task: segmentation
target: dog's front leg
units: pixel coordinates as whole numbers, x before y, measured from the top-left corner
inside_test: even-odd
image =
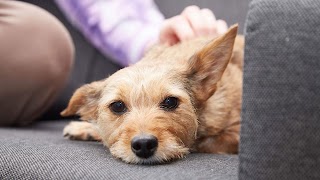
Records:
[[[101,141],[101,136],[100,138],[99,132],[97,128],[94,124],[87,122],[83,121],[79,122],[78,121],[74,121],[72,122],[71,122],[64,128],[63,133],[64,137],[67,137],[68,139],[75,140],[94,141]]]

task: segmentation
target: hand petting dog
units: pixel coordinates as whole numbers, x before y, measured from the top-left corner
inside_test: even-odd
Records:
[[[162,26],[160,31],[159,42],[160,44],[164,44],[173,45],[179,42],[190,40],[197,37],[205,36],[216,37],[226,32],[228,28],[226,22],[222,20],[217,20],[215,16],[211,10],[205,8],[201,9],[196,6],[190,6],[185,8],[181,14],[165,20]]]

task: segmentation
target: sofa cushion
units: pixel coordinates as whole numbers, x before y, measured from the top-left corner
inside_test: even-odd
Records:
[[[226,180],[231,179],[237,179],[238,157],[234,155],[193,154],[189,154],[186,158],[169,163],[160,165],[137,165],[127,164],[113,157],[108,150],[101,143],[97,142],[72,141],[63,138],[62,133],[63,128],[68,121],[41,121],[32,126],[23,128],[0,128],[0,179],[222,179]]]

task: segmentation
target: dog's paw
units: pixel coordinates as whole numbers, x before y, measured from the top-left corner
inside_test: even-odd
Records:
[[[75,121],[70,123],[64,128],[63,133],[64,137],[65,137],[71,140],[76,140],[93,141],[101,141],[101,138],[96,127],[91,123],[87,122],[77,122]]]

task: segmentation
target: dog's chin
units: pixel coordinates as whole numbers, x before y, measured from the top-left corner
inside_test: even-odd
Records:
[[[148,158],[141,158],[136,155],[132,152],[130,147],[126,146],[122,146],[124,144],[119,141],[115,143],[109,148],[111,153],[113,156],[122,160],[127,163],[132,164],[154,165],[159,164],[167,163],[168,162],[185,157],[189,152],[189,148],[182,146],[175,142],[169,142],[164,145],[160,145],[154,155]]]

